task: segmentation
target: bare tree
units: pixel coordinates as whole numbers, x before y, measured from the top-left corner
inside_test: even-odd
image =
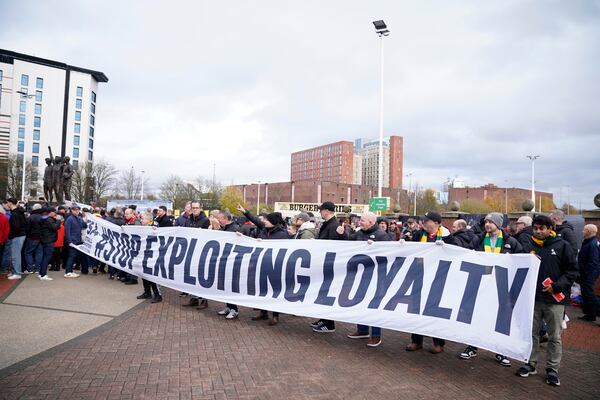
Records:
[[[109,189],[114,185],[115,180],[118,170],[111,164],[103,160],[98,160],[94,162],[87,161],[85,164],[81,164],[75,169],[72,181],[72,195],[74,199],[88,202],[93,200],[98,201],[104,196],[108,194]]]
[[[6,195],[2,197],[10,197],[21,198],[22,192],[23,172],[22,155],[18,156],[13,154],[0,164],[0,190]],[[33,166],[30,161],[26,161],[25,172],[25,192],[27,196],[35,195],[40,192],[41,187],[38,181],[38,168]]]
[[[122,196],[127,199],[135,199],[140,197],[142,185],[142,178],[144,182],[145,191],[149,189],[149,178],[142,174],[136,174],[136,173],[133,167],[128,170],[122,171],[115,183],[114,190],[114,194],[118,196]]]

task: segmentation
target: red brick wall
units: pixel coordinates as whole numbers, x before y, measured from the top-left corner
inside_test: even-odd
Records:
[[[389,167],[389,185],[391,188],[400,189],[402,188],[403,172],[403,138],[399,136],[390,136],[390,141],[389,145],[390,150]]]

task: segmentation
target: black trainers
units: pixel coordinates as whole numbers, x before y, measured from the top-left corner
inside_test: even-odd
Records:
[[[316,328],[322,325],[323,325],[323,321],[320,319],[311,323],[310,322],[310,326],[313,328]]]
[[[560,382],[559,377],[557,372],[551,369],[547,369],[546,383],[552,386],[560,386]]]
[[[149,293],[144,293],[136,297],[138,299],[147,299],[151,297],[151,294]]]
[[[331,328],[329,328],[323,324],[313,328],[313,331],[319,333],[331,333],[335,332],[335,328],[329,329]]]
[[[153,296],[152,301],[151,299],[151,303],[157,303],[162,302],[162,296]]]
[[[501,365],[505,367],[511,367],[511,362],[506,356],[498,354],[496,354],[495,357],[496,361]]]
[[[537,374],[536,368],[529,364],[525,364],[525,365],[521,367],[516,371],[516,375],[524,378],[530,376],[528,375],[533,375]]]
[[[467,360],[473,358],[477,356],[477,348],[472,346],[467,346],[465,349],[459,356],[461,359],[465,359]]]

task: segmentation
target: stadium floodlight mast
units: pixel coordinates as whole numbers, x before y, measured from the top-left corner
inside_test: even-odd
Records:
[[[535,201],[536,203],[535,194],[535,171],[534,166],[536,158],[537,159],[541,157],[538,155],[527,155],[526,157],[530,159],[531,163],[531,199],[533,203],[533,209],[535,212]]]
[[[389,35],[390,31],[388,30],[387,26],[383,20],[373,21],[376,33],[381,39],[381,60],[380,105],[379,151],[378,174],[378,197],[382,197],[383,171],[383,131],[384,109],[384,43],[383,38]]]

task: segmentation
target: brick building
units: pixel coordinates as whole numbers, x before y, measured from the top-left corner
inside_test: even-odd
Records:
[[[325,179],[329,181],[341,183],[353,183],[354,161],[354,147],[352,142],[348,141],[340,141],[292,153],[291,156],[291,180],[293,181]]]
[[[448,202],[459,201],[457,202],[472,201],[477,201],[482,202],[491,197],[499,198],[503,200],[507,198],[509,203],[516,202],[514,201],[520,202],[531,198],[531,189],[515,188],[502,188],[492,184],[487,184],[480,187],[466,187],[456,188],[450,187],[448,190]],[[540,197],[553,201],[553,194],[546,192],[536,191],[536,208]]]
[[[326,201],[343,204],[368,204],[371,197],[376,197],[378,188],[366,185],[345,184],[336,182],[311,180],[313,181],[302,180],[304,181],[265,183],[263,184],[235,185],[242,193],[244,202],[248,204],[256,205],[258,196],[260,196],[260,204],[272,205],[276,202],[295,202],[318,203]],[[383,197],[391,197],[392,201],[397,204],[399,202],[402,189],[395,189],[383,188]]]

